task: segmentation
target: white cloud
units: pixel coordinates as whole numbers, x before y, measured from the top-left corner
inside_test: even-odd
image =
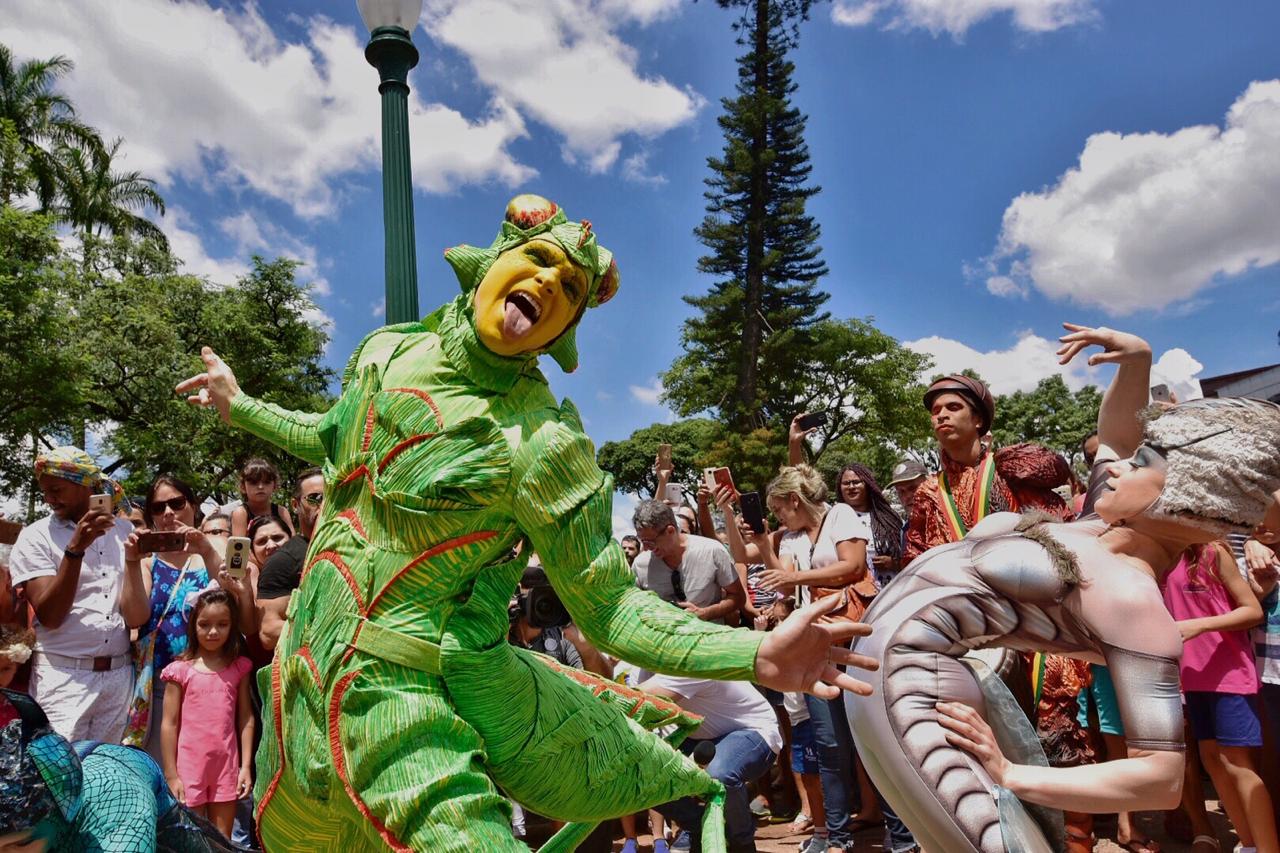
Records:
[[[386,311],[386,299],[384,297],[371,305],[371,315],[375,318],[384,318]]]
[[[1087,384],[1096,384],[1097,369],[1088,367],[1082,356],[1065,366],[1059,365],[1056,351],[1060,346],[1059,342],[1041,337],[1029,331],[1022,331],[1013,347],[1001,350],[979,351],[962,342],[937,336],[928,337],[904,343],[909,349],[933,356],[934,366],[926,372],[925,380],[938,373],[958,373],[965,369],[974,369],[988,384],[996,395],[1033,390],[1040,380],[1054,374],[1061,374],[1068,387],[1075,391]]]
[[[620,138],[630,133],[649,138],[690,121],[704,102],[696,93],[678,87],[659,76],[645,76],[639,69],[638,53],[614,32],[618,23],[628,19],[644,25],[676,11],[675,0],[645,0],[635,4],[616,0],[429,0],[422,23],[434,39],[457,50],[469,60],[481,82],[492,88],[500,99],[562,135],[565,158],[598,173],[612,167],[621,152]]]
[[[1099,307],[1116,316],[1144,308],[1160,308],[1188,299],[1245,271],[1280,263],[1280,122],[1280,79],[1253,83],[1229,108],[1224,126],[1204,125],[1184,128],[1173,133],[1098,133],[1088,138],[1078,163],[1049,188],[1017,197],[1005,211],[997,249],[987,262],[991,274],[1005,274],[1053,299]]]
[[[1151,385],[1166,384],[1180,402],[1201,398],[1203,394],[1197,377],[1203,370],[1203,365],[1182,348],[1176,348],[1165,352],[1152,366],[1151,375]]]
[[[181,271],[207,279],[213,286],[228,286],[250,271],[246,254],[242,251],[232,258],[215,258],[208,253],[189,214],[182,207],[170,207],[165,218],[160,224],[169,240],[172,252],[184,262]],[[251,219],[246,221],[242,216],[222,220],[220,228],[234,239],[245,241],[243,245],[253,246],[255,240],[264,238]],[[334,318],[317,305],[303,311],[302,316],[312,325],[325,331],[332,337],[336,327]],[[323,289],[313,280],[312,285],[312,297],[329,295],[327,281]],[[263,246],[271,256],[282,255],[298,256],[293,253]]]
[[[172,253],[183,261],[183,272],[204,278],[217,285],[228,286],[248,272],[248,265],[240,258],[214,258],[209,255],[200,236],[196,231],[196,224],[186,210],[180,207],[170,206],[165,217],[158,223],[168,238]]]
[[[649,164],[650,153],[646,151],[640,151],[629,156],[622,162],[621,173],[623,178],[630,181],[656,187],[665,185],[668,181],[665,175],[651,171]]]
[[[639,402],[647,405],[656,406],[661,406],[660,397],[664,389],[660,379],[655,377],[648,386],[629,385],[629,390],[632,397]]]
[[[218,226],[221,231],[236,242],[236,256],[247,258],[256,253],[270,260],[280,256],[290,258],[301,262],[298,272],[304,279],[309,279],[314,295],[327,296],[331,294],[331,285],[320,273],[320,265],[315,248],[299,239],[271,221],[249,211],[243,211],[239,214],[219,220]]]
[[[612,515],[612,534],[614,538],[620,540],[625,535],[634,535],[634,527],[632,520],[636,506],[639,502],[637,496],[615,490]]]
[[[944,32],[957,39],[961,39],[972,26],[990,17],[1006,14],[1011,16],[1013,25],[1021,31],[1035,33],[1047,32],[1097,19],[1094,0],[837,0],[832,7],[832,19],[837,24],[853,27],[866,26],[880,21],[887,29],[924,29],[936,36]]]
[[[987,291],[996,296],[1027,296],[1027,288],[1009,277],[1001,275],[987,277],[986,283]]]
[[[85,120],[108,136],[124,136],[129,164],[168,186],[177,176],[213,188],[247,188],[288,203],[302,217],[332,214],[347,191],[341,176],[380,167],[380,101],[376,92],[376,72],[363,59],[364,34],[318,15],[301,22],[305,35],[303,43],[288,43],[273,32],[255,5],[216,9],[196,0],[115,0],[109,3],[84,3],[73,0],[9,0],[0,27],[0,39],[25,57],[65,54],[78,64],[63,86]],[[416,91],[410,95],[410,137],[418,142],[414,152],[414,183],[421,189],[442,192],[470,182],[497,181],[512,186],[528,179],[534,170],[515,161],[506,146],[526,133],[517,112],[496,101],[486,115],[475,122],[442,105],[425,103]]]

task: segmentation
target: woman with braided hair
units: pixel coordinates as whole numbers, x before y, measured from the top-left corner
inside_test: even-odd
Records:
[[[1250,529],[1274,509],[1280,489],[1280,406],[1250,399],[1199,400],[1146,414],[1152,352],[1145,341],[1127,333],[1067,324],[1060,355],[1064,364],[1090,344],[1104,347],[1088,361],[1119,366],[1098,415],[1100,445],[1081,520],[1064,524],[1043,515],[990,514],[956,542],[931,549],[914,560],[876,600],[865,617],[874,633],[856,642],[855,650],[882,660],[881,670],[871,676],[874,694],[845,699],[855,740],[872,779],[926,849],[959,853],[1061,850],[1065,839],[1060,809],[1084,812],[1163,810],[1177,805],[1184,772],[1178,663],[1183,643],[1158,587],[1187,547]],[[1048,652],[1110,667],[1128,749],[1128,757],[1095,765],[1049,767],[1027,719],[987,667],[967,653],[993,648]]]
[[[848,462],[840,472],[837,479],[837,498],[852,507],[856,513],[866,521],[872,530],[873,538],[868,548],[870,566],[878,586],[883,587],[896,576],[902,565],[903,544],[901,535],[902,521],[883,494],[873,473],[860,463]]]

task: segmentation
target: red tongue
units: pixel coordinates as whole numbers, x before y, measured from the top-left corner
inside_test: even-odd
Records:
[[[505,302],[504,325],[504,338],[519,338],[528,332],[532,326],[531,320],[517,304],[515,300],[509,299]]]

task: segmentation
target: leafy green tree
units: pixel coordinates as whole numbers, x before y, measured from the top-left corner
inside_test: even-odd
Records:
[[[31,487],[32,444],[53,446],[51,435],[64,431],[80,400],[74,378],[83,370],[70,322],[71,310],[63,294],[74,275],[74,267],[62,257],[51,217],[0,206],[0,490],[14,496]]]
[[[151,243],[149,260],[135,257],[132,262],[151,271],[105,278],[85,294],[79,304],[79,344],[89,368],[81,375],[81,394],[87,420],[107,432],[105,467],[122,479],[130,491],[140,491],[155,473],[166,470],[188,479],[201,495],[234,496],[237,467],[249,456],[263,456],[275,462],[287,480],[303,465],[267,443],[227,426],[207,412],[191,408],[173,390],[175,383],[203,369],[198,357],[200,345],[209,344],[232,365],[245,392],[290,408],[321,412],[330,405],[329,387],[335,375],[320,363],[328,336],[307,321],[306,312],[313,307],[306,286],[295,281],[296,262],[284,259],[269,262],[255,256],[252,270],[232,287],[215,288],[194,277],[177,273],[161,248]]]
[[[165,210],[164,201],[155,188],[155,181],[145,177],[138,171],[114,171],[113,166],[123,140],[117,138],[109,145],[84,148],[61,146],[56,153],[60,183],[59,199],[52,208],[60,220],[72,226],[81,235],[86,256],[90,254],[88,237],[104,234],[137,235],[167,246],[167,239],[161,229],[139,213],[152,208],[162,214]]]
[[[802,378],[796,359],[814,344],[812,326],[826,317],[818,312],[829,296],[817,288],[817,280],[828,272],[818,246],[819,226],[806,211],[807,200],[820,190],[809,182],[809,152],[803,138],[806,118],[792,103],[794,66],[786,56],[796,39],[796,22],[808,14],[809,2],[765,0],[722,0],[721,6],[744,9],[735,28],[746,51],[738,60],[737,96],[723,100],[724,114],[718,119],[726,140],[723,154],[708,160],[712,173],[706,180],[707,216],[694,232],[710,252],[699,260],[699,270],[718,277],[706,295],[684,297],[700,313],[685,322],[682,332],[684,352],[663,376],[665,398],[681,416],[716,410],[734,428],[779,427],[788,416]]]
[[[815,459],[820,459],[832,444],[850,436],[865,445],[887,445],[903,448],[926,443],[930,436],[928,416],[921,404],[925,386],[917,378],[932,366],[930,357],[909,349],[865,319],[824,320],[813,327],[814,344],[799,364],[806,382],[790,413],[827,411],[829,421],[814,434]]]
[[[597,456],[599,467],[613,475],[616,489],[624,492],[653,497],[656,490],[656,478],[653,470],[660,444],[672,444],[672,459],[674,467],[672,482],[694,486],[701,475],[702,461],[708,450],[721,434],[722,428],[711,419],[695,418],[666,424],[656,424],[636,430],[625,440],[604,443],[599,449]]]
[[[778,428],[759,428],[743,432],[726,427],[702,458],[702,464],[707,467],[726,467],[730,469],[736,488],[740,491],[757,491],[763,494],[768,484],[778,472],[779,467],[787,463],[786,435]]]
[[[1000,446],[1025,441],[1037,442],[1063,454],[1069,461],[1081,459],[1080,445],[1085,436],[1096,429],[1102,394],[1096,386],[1088,385],[1075,392],[1070,392],[1060,374],[1055,374],[1041,380],[1031,392],[1021,391],[998,397],[992,435]]]
[[[53,202],[59,186],[59,170],[55,152],[58,147],[91,147],[101,144],[95,132],[76,119],[72,103],[54,88],[56,82],[73,68],[73,62],[62,56],[16,64],[12,52],[7,46],[0,44],[0,205],[7,205],[27,190],[35,189],[42,207],[47,209]]]

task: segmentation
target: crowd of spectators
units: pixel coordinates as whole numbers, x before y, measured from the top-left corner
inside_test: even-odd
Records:
[[[208,505],[181,478],[159,473],[141,498],[123,498],[83,450],[61,447],[40,455],[34,475],[49,514],[24,526],[13,545],[0,545],[0,686],[27,691],[43,706],[55,731],[69,739],[130,743],[153,755],[176,794],[239,843],[252,846],[252,755],[261,724],[254,672],[268,664],[283,630],[325,500],[323,472],[306,469],[277,504],[283,486],[274,467],[262,459],[247,460],[240,475],[241,500],[225,507]],[[1060,455],[1033,444],[993,447],[994,399],[984,384],[965,375],[933,382],[924,399],[936,440],[937,471],[915,456],[899,460],[883,488],[870,468],[851,460],[829,482],[807,460],[806,422],[798,415],[788,435],[788,460],[760,496],[769,516],[762,525],[747,515],[745,497],[714,476],[694,489],[673,488],[670,454],[660,453],[655,465],[658,498],[639,501],[621,547],[640,587],[704,620],[748,630],[769,631],[795,607],[834,592],[853,617],[923,551],[960,539],[989,512],[1033,510],[1066,520],[1084,511],[1083,481]],[[760,821],[789,822],[805,853],[854,849],[870,828],[882,833],[884,848],[895,853],[918,849],[910,831],[878,793],[860,764],[842,700],[780,693],[743,682],[722,682],[644,672],[591,646],[559,604],[536,555],[532,555],[510,606],[510,642],[675,703],[703,720],[682,748],[725,786],[726,840],[734,853],[753,850]],[[1219,849],[1201,791],[1201,767],[1213,784],[1244,850],[1277,851],[1273,791],[1279,778],[1274,745],[1280,722],[1280,531],[1259,527],[1251,536],[1188,550],[1164,583],[1165,602],[1185,637],[1182,677],[1191,750],[1182,810],[1168,817],[1169,832],[1193,842],[1198,853]],[[1072,690],[1050,690],[1031,713],[1069,720],[1090,744],[1077,760],[1123,756],[1123,732],[1104,667],[1067,663]],[[637,853],[640,826],[647,820],[656,853],[697,849],[705,804],[685,799],[622,820],[625,853]],[[1067,814],[1069,850],[1091,850],[1096,830],[1090,816]],[[1120,815],[1114,833],[1121,844],[1138,852],[1156,850],[1129,815]],[[1080,444],[1087,479],[1098,437],[1090,434]],[[229,560],[244,537],[248,560],[240,571]],[[515,803],[515,833],[524,833],[523,813]],[[173,534],[153,548],[156,533]]]

